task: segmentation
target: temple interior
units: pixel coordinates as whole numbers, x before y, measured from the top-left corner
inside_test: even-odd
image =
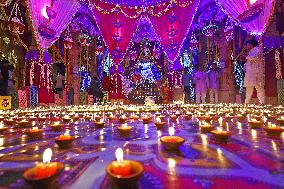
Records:
[[[284,0],[0,0],[0,189],[207,189],[284,189],[284,67]]]

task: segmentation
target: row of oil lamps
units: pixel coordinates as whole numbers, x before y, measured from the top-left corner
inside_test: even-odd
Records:
[[[106,171],[107,175],[111,178],[112,182],[119,188],[130,188],[137,183],[143,172],[143,166],[138,162],[127,160],[123,160],[123,152],[121,148],[115,152],[117,161],[112,162],[107,166]],[[43,155],[43,162],[36,165],[36,166],[25,171],[23,175],[26,181],[36,187],[49,185],[60,173],[64,168],[64,164],[59,162],[50,162],[52,153],[51,149],[47,149]],[[220,116],[216,116],[213,112],[212,114],[199,111],[202,113],[196,115],[197,118],[200,122],[199,126],[202,133],[212,133],[216,140],[222,142],[226,142],[231,135],[229,131],[222,130],[219,126],[216,130],[211,121],[220,121]],[[281,116],[276,119],[280,126],[278,126],[266,120],[260,119],[261,116],[245,116],[241,114],[237,114],[237,119],[243,122],[248,117],[248,126],[253,129],[262,128],[270,135],[280,135],[283,131],[282,125],[284,125],[284,117]],[[169,127],[169,136],[164,136],[160,137],[160,141],[164,145],[166,150],[175,151],[185,142],[185,139],[179,136],[175,136],[174,127]],[[118,121],[121,124],[117,128],[122,137],[129,136],[134,127],[127,125],[128,120],[128,116],[123,114],[119,118],[113,114],[108,114],[108,120],[112,122]],[[63,135],[56,137],[55,141],[58,145],[58,146],[63,148],[70,147],[75,138],[74,136],[70,136],[67,130]],[[94,120],[95,126],[102,129],[105,125],[104,119],[100,116],[92,116],[88,115],[83,118],[88,121]],[[26,126],[30,125],[30,121],[45,121],[48,117],[30,117],[30,120],[25,119],[18,121],[18,126]],[[134,113],[129,117],[134,120],[142,120],[145,125],[152,121],[152,117],[148,113],[141,117]],[[162,130],[166,124],[166,122],[164,122],[165,116],[158,113],[156,113],[157,117],[154,122],[158,130]],[[30,138],[41,138],[42,134],[42,130],[35,127],[25,132]],[[61,131],[64,126],[64,124],[60,122],[60,119],[52,118],[51,121],[55,121],[50,126],[54,132]],[[77,114],[72,116],[66,115],[61,118],[64,123],[69,123],[72,121],[78,121],[81,116]],[[5,125],[12,126],[16,121],[13,119],[3,119],[4,125],[0,124],[0,132],[4,132],[7,128]],[[173,115],[170,115],[171,120],[175,122],[182,113],[176,111]],[[190,113],[183,114],[184,120],[193,120],[195,115]],[[233,116],[229,115],[225,115],[224,120],[221,120],[220,125],[227,121],[232,120]],[[69,112],[76,112],[75,109]],[[194,107],[190,107],[190,109],[194,109]],[[266,127],[263,127],[265,122]]]

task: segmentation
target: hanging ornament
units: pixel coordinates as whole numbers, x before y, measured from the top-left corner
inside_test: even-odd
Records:
[[[25,24],[24,26],[23,21],[18,4],[17,0],[13,6],[10,16],[8,20],[8,27],[10,31],[16,34],[23,34],[23,33],[25,29]]]
[[[196,36],[194,32],[191,36],[190,41],[189,48],[192,50],[198,49],[198,41]]]
[[[262,3],[255,3],[251,6],[236,18],[242,23],[247,23],[252,21],[256,19],[261,13],[264,9],[264,4]]]
[[[210,23],[202,28],[202,34],[206,35],[207,37],[211,37],[217,32],[218,28],[219,27],[215,24],[210,22]]]
[[[234,26],[232,22],[228,19],[227,18],[226,24],[224,28],[224,30],[225,36],[227,41],[231,41],[229,40],[233,39],[234,30]]]
[[[64,43],[64,47],[67,49],[71,49],[73,47],[74,43],[74,42],[70,33],[69,26],[66,31],[65,36],[63,43]]]

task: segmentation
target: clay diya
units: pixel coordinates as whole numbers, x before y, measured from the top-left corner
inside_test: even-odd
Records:
[[[18,126],[23,127],[27,127],[31,125],[31,122],[25,119],[22,120],[18,122]]]
[[[112,114],[108,116],[109,121],[112,122],[116,122],[117,118],[117,117]]]
[[[171,136],[164,136],[160,138],[161,143],[163,144],[166,150],[171,151],[178,151],[180,146],[185,142],[185,139],[181,137],[175,136],[173,136],[175,131],[173,127],[170,127],[169,130],[169,135]]]
[[[202,133],[209,133],[214,130],[214,127],[210,124],[206,123],[208,122],[202,122],[204,123],[200,124],[200,128]]]
[[[37,164],[32,168],[26,170],[23,175],[24,180],[31,185],[36,188],[48,188],[55,180],[59,175],[64,168],[64,164],[60,162],[50,162],[52,155],[52,150],[49,148],[44,151],[43,156],[43,162]]]
[[[94,123],[96,127],[96,128],[100,129],[103,128],[105,123],[104,123],[103,119],[101,119],[99,120],[94,122]]]
[[[133,129],[133,127],[131,126],[126,125],[128,124],[124,124],[122,125],[117,128],[119,132],[120,136],[124,137],[129,136],[131,132]]]
[[[60,124],[60,122],[54,122],[54,123],[50,125],[51,129],[55,132],[60,132],[62,130],[63,126],[64,125]]]
[[[2,124],[0,124],[0,134],[2,134],[9,128],[6,127]]]
[[[248,122],[249,127],[253,129],[257,129],[262,127],[263,126],[263,122],[261,121],[259,121],[255,119],[250,119]]]
[[[187,120],[187,121],[192,119],[193,114],[189,113],[187,113],[184,115],[184,119]]]
[[[135,121],[139,120],[139,116],[134,114],[131,116],[131,120],[132,119]]]
[[[55,138],[55,143],[60,147],[58,148],[62,148],[62,149],[71,147],[73,142],[75,139],[75,137],[74,136],[70,136],[69,134],[69,130],[66,130],[66,132],[64,134],[59,136]]]
[[[162,130],[164,127],[166,123],[167,122],[162,122],[160,118],[158,117],[156,120],[155,124],[158,130]]]
[[[165,117],[164,115],[159,115],[161,116],[158,116],[161,121],[164,121]]]
[[[8,120],[4,120],[4,124],[10,126],[12,126],[14,124],[14,120],[12,119],[6,119]]]
[[[122,115],[119,119],[119,123],[121,124],[125,124],[127,121],[127,117],[124,115]]]
[[[216,141],[223,142],[227,142],[229,138],[231,135],[229,131],[224,131],[219,127],[218,126],[217,130],[214,130],[210,132],[213,134],[213,135]]]
[[[87,114],[84,118],[85,121],[91,121],[92,120],[92,116],[88,115]]]
[[[25,134],[31,139],[34,140],[41,139],[43,134],[43,132],[40,128],[39,130],[38,127],[33,127],[33,128],[26,131],[25,130]]]
[[[68,123],[72,121],[70,120],[72,120],[70,116],[66,115],[62,118],[62,119],[64,123]]]
[[[80,118],[81,117],[77,114],[75,114],[72,118],[73,121],[75,122],[79,120]]]
[[[130,189],[137,188],[138,186],[138,182],[141,177],[143,173],[144,169],[142,164],[138,162],[130,160],[124,160],[123,157],[123,151],[120,147],[115,151],[117,161],[114,161],[109,164],[106,168],[106,173],[107,175],[110,179],[114,187],[114,188],[121,189]]]
[[[171,120],[175,122],[177,120],[178,116],[176,115],[170,115]]]
[[[280,136],[284,130],[282,127],[277,126],[274,124],[268,123],[268,127],[265,127],[263,128],[265,132],[269,135],[274,136]]]
[[[284,117],[282,115],[281,117],[277,119],[277,121],[280,125],[284,126]]]
[[[149,124],[150,123],[152,118],[148,116],[144,116],[141,118],[143,122],[143,124]]]

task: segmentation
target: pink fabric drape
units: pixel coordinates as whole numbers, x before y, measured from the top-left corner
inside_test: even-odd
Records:
[[[51,7],[51,0],[28,0],[28,4],[30,15],[32,19],[32,22],[39,47],[43,49],[46,49],[52,45],[58,38],[63,30],[67,27],[69,23],[72,19],[74,15],[77,11],[80,5],[77,0],[60,0],[54,1],[53,11],[54,9],[58,15],[55,18],[50,20],[50,24],[49,27],[55,31],[55,36],[51,37],[53,38],[48,39],[42,36],[38,31],[40,25],[42,24],[47,25],[48,21],[47,17],[46,8],[47,6]]]
[[[199,0],[194,0],[191,4],[185,7],[181,7],[178,5],[174,7],[172,12],[171,10],[159,17],[155,16],[149,16],[150,19],[157,34],[160,38],[161,44],[168,57],[170,61],[175,61],[177,58],[182,44],[184,40],[188,30],[191,24],[197,8],[199,4]],[[174,26],[175,30],[176,30],[176,34],[173,38],[169,37],[169,30],[171,29],[171,25]],[[171,23],[169,22],[169,18],[172,14],[173,13],[174,14],[176,21]],[[177,46],[172,46],[171,44],[175,44]]]
[[[240,25],[252,34],[255,34],[260,35],[265,32],[266,27],[268,24],[270,16],[271,16],[274,3],[275,0],[257,0],[255,4],[258,3],[262,3],[264,4],[264,8],[260,15],[250,22],[246,23],[241,23]],[[217,4],[221,5],[220,6],[229,17],[233,17],[237,21],[237,17],[245,11],[249,9],[247,0],[216,0]]]
[[[109,14],[105,14],[95,8],[94,8],[93,12],[96,19],[97,24],[108,48],[110,52],[111,56],[114,60],[116,62],[122,61],[121,60],[125,53],[129,45],[131,39],[136,28],[138,18],[129,18],[124,15],[121,11],[117,11],[117,13],[113,12]],[[114,9],[114,6],[110,4],[104,3],[100,3],[99,6],[105,10],[109,10]],[[135,15],[135,10],[125,8],[123,11],[127,13],[129,15]],[[114,35],[122,36],[122,41],[118,42],[114,40]],[[118,56],[115,52],[118,48],[121,53],[121,56]],[[117,21],[120,22],[121,26],[119,27],[114,25]]]

